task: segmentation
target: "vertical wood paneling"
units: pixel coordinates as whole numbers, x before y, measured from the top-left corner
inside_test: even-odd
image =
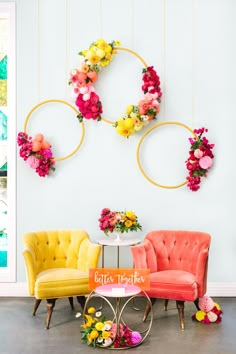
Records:
[[[166,85],[165,89],[166,97],[166,120],[177,120],[190,125],[192,121],[192,47],[192,1],[186,0],[181,0],[177,1],[173,0],[165,0],[166,5],[165,34],[166,38],[165,69]]]

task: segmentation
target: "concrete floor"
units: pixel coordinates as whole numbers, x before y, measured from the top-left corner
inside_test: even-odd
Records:
[[[80,330],[80,326],[83,322],[81,318],[76,318],[75,313],[80,310],[80,306],[75,300],[75,312],[71,311],[68,300],[64,299],[57,300],[52,317],[50,329],[45,330],[46,302],[42,302],[35,317],[31,315],[34,302],[34,298],[6,298],[0,297],[0,354],[9,354],[81,354],[103,352],[107,352],[107,349],[90,347],[85,344],[81,343]],[[236,354],[236,332],[235,328],[236,318],[236,298],[212,298],[215,302],[219,303],[223,311],[222,322],[218,324],[205,325],[198,322],[192,321],[191,317],[196,311],[194,304],[190,303],[186,303],[185,308],[185,331],[180,330],[178,314],[174,302],[169,303],[169,308],[167,312],[163,312],[163,301],[157,301],[153,307],[154,313],[154,318],[150,333],[141,345],[130,350],[136,354],[141,354],[145,352],[149,354],[231,354]],[[134,311],[131,302],[126,311],[128,320],[134,321],[132,325],[138,325],[137,330],[141,328],[142,304],[137,304],[141,311]],[[104,313],[107,307],[104,304]],[[94,306],[99,307],[98,302]],[[128,348],[122,351],[127,352]]]

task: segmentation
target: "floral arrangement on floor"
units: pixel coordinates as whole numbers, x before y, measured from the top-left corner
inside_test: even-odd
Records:
[[[85,60],[78,69],[73,69],[70,73],[70,77],[69,84],[72,85],[74,94],[76,95],[76,99],[75,103],[81,113],[78,116],[79,121],[83,121],[83,118],[97,120],[101,120],[102,104],[98,95],[97,94],[93,85],[98,79],[98,74],[104,67],[108,66],[113,58],[113,55],[116,54],[114,47],[120,45],[120,41],[113,41],[110,43],[108,43],[102,39],[99,39],[90,45],[89,49],[79,52],[79,55],[85,57]]]
[[[214,156],[212,150],[214,148],[214,144],[209,144],[208,140],[203,134],[209,131],[205,128],[203,128],[193,130],[196,136],[196,137],[189,139],[191,146],[189,153],[189,156],[186,162],[186,166],[189,174],[186,178],[188,182],[187,185],[191,191],[196,191],[200,188],[201,178],[207,176],[209,168],[212,168],[213,160]]]
[[[76,97],[75,103],[80,112],[78,116],[79,121],[83,121],[83,118],[97,120],[97,121],[101,120],[101,115],[103,111],[102,103],[94,87],[94,85],[98,78],[98,74],[102,71],[102,69],[110,64],[120,45],[119,41],[113,41],[109,43],[102,39],[98,39],[89,46],[89,48],[78,53],[85,58],[80,67],[72,70],[71,69],[69,83],[73,89],[73,93]],[[155,119],[160,110],[160,105],[162,94],[160,86],[160,79],[153,66],[149,66],[143,69],[142,74],[143,85],[141,87],[144,94],[142,98],[137,105],[127,105],[126,114],[121,118],[114,122],[114,126],[117,132],[124,137],[128,137],[139,131],[152,120]]]
[[[220,307],[220,305],[214,302],[211,297],[207,296],[203,296],[203,297],[199,299],[199,301],[198,305],[200,310],[197,311],[192,317],[193,320],[196,320],[200,322],[205,324],[218,323],[222,321],[221,315],[223,313]]]
[[[55,170],[54,164],[55,164],[52,153],[50,143],[44,140],[44,136],[41,134],[37,134],[34,139],[24,132],[18,132],[17,143],[20,147],[19,154],[26,162],[28,166],[36,171],[40,177],[44,177],[48,175],[51,170]]]
[[[134,212],[132,211],[112,211],[108,208],[104,208],[101,212],[100,218],[98,219],[100,228],[106,235],[110,235],[108,234],[114,232],[119,232],[121,233],[133,231],[142,230],[142,226],[139,224],[138,219]]]
[[[96,312],[96,310],[93,306],[88,309],[88,314],[85,314],[85,323],[81,327],[81,338],[82,342],[94,347],[98,346],[100,347],[104,347],[123,348],[137,345],[141,342],[142,338],[141,334],[135,331],[131,331],[127,325],[119,324],[119,332],[117,329],[117,324],[105,318],[100,311]]]
[[[153,67],[153,65],[143,69],[143,74],[142,79],[143,81],[142,90],[144,94],[143,98],[138,102],[138,105],[129,105],[126,110],[126,115],[115,123],[116,131],[121,135],[125,137],[130,137],[128,136],[133,135],[138,131],[139,131],[151,121],[157,117],[155,116],[159,113],[162,94],[160,86],[160,79]]]

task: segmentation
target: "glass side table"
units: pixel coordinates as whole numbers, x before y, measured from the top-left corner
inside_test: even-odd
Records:
[[[88,305],[94,297],[99,297],[107,304],[110,309],[112,316],[112,322],[116,324],[116,332],[113,338],[112,342],[109,346],[99,345],[98,346],[109,349],[128,349],[136,347],[142,343],[147,337],[151,329],[153,320],[153,315],[152,304],[150,299],[146,292],[137,286],[133,285],[115,284],[110,284],[106,285],[99,286],[90,293],[85,303],[83,316],[85,319],[85,314],[87,313]],[[124,315],[128,304],[136,298],[142,298],[149,304],[151,308],[150,315],[150,322],[147,323],[147,327],[143,330],[139,332],[141,336],[140,342],[130,345],[126,345],[125,347],[119,347],[117,348],[113,345],[116,339],[121,335],[120,330],[120,326],[127,326],[127,324],[125,323],[122,315]],[[116,299],[114,305],[108,298],[112,298]],[[129,331],[133,332],[132,328],[128,325]],[[124,303],[122,306],[121,301],[124,298]],[[137,319],[135,322],[137,323]]]
[[[137,238],[123,239],[118,241],[115,239],[104,238],[97,241],[97,243],[101,245],[102,247],[102,268],[104,268],[104,250],[106,246],[117,247],[117,268],[119,268],[120,264],[120,247],[129,246],[133,246],[138,244],[141,243],[141,239]]]

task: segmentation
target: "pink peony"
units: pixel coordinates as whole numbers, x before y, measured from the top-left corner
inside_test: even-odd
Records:
[[[38,167],[40,163],[39,159],[33,155],[32,155],[28,157],[26,161],[29,167],[33,169],[39,168]]]
[[[207,169],[211,167],[213,163],[212,158],[208,156],[205,156],[201,158],[200,157],[199,164],[202,169]]]

